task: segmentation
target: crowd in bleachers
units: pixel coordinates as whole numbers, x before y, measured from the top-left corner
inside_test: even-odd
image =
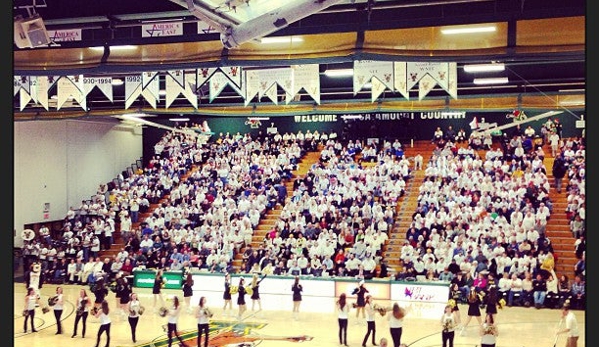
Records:
[[[502,141],[495,149],[486,146],[484,158],[480,157],[471,142],[467,147],[459,148],[437,128],[433,141],[438,145],[425,169],[425,180],[420,189],[417,209],[401,250],[402,270],[395,278],[404,280],[422,278],[451,280],[457,299],[465,301],[471,289],[487,293],[492,286],[487,283],[481,287],[474,285],[477,278],[498,285],[508,304],[533,305],[537,307],[556,307],[567,299],[572,299],[574,307],[583,308],[585,293],[580,283],[585,281],[584,262],[584,145],[577,139],[566,140],[559,148],[557,156],[564,157],[568,170],[572,172],[568,177],[568,214],[575,210],[581,213],[570,215],[573,236],[580,239],[575,243],[580,261],[576,266],[574,282],[557,286],[560,280],[554,270],[553,248],[545,232],[546,225],[552,214],[552,202],[549,196],[550,184],[546,175],[542,145],[523,151],[522,141],[533,139],[530,125],[526,134],[515,133],[510,141]],[[562,275],[563,282],[568,282],[567,276]]]
[[[383,251],[395,220],[395,208],[411,175],[410,163],[398,140],[366,144],[356,140],[341,142],[334,134],[294,133],[252,137],[248,134],[220,134],[215,141],[201,145],[192,134],[168,131],[156,146],[156,153],[146,168],[118,177],[114,186],[101,185],[94,199],[68,211],[60,235],[53,238],[46,226],[39,230],[40,237],[25,243],[23,251],[27,271],[32,261],[40,261],[45,280],[89,284],[99,274],[109,282],[119,273],[127,275],[140,268],[176,270],[195,268],[211,272],[233,272],[233,258],[243,250],[243,264],[239,271],[286,275],[349,276],[364,279],[388,276]],[[423,278],[450,281],[462,300],[472,290],[486,291],[493,285],[499,286],[509,304],[544,303],[533,294],[537,277],[545,293],[556,290],[559,298],[574,297],[584,281],[584,211],[584,145],[574,140],[566,140],[558,150],[567,167],[568,215],[581,264],[572,283],[555,273],[552,244],[544,232],[552,210],[543,152],[537,148],[520,154],[520,134],[496,148],[489,147],[483,158],[471,144],[460,138],[461,146],[455,140],[457,135],[439,138],[432,157],[425,159],[425,181],[419,189],[418,205],[401,251],[402,269],[394,278],[400,280]],[[278,205],[283,208],[276,224],[256,249],[251,246],[254,231],[263,216]],[[306,175],[296,179],[290,197],[285,186],[305,152],[316,150],[319,145],[321,149],[319,162],[311,167]],[[112,248],[117,225],[126,245],[112,258],[99,259],[100,250]],[[519,280],[526,283],[520,289],[532,295],[516,295]],[[473,284],[480,277],[482,283]]]

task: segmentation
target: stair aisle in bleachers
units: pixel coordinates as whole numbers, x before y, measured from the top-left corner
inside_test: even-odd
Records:
[[[427,162],[431,158],[435,145],[428,141],[414,141],[414,146],[404,146],[404,154],[411,162],[411,168],[413,169],[413,158],[419,153],[423,158],[423,164],[422,169],[411,171],[411,177],[406,184],[406,190],[405,194],[398,202],[396,207],[395,222],[390,232],[384,254],[391,275],[401,270],[400,256],[401,248],[405,239],[406,233],[412,222],[412,215],[416,210],[418,202],[419,188],[424,180],[424,174]]]
[[[253,232],[251,245],[253,249],[258,249],[263,242],[265,236],[276,224],[283,209],[283,206],[277,204],[276,207],[270,210],[261,218],[259,223],[256,227]],[[293,177],[285,183],[287,191],[287,199],[290,199],[293,193],[294,181],[299,177],[303,177],[308,172],[312,165],[319,162],[320,156],[320,151],[315,151],[311,152],[307,152],[302,159],[301,159],[297,169],[293,173]],[[243,253],[245,252],[247,245],[244,245],[236,255],[233,261],[233,267],[235,272],[242,272],[243,260]]]

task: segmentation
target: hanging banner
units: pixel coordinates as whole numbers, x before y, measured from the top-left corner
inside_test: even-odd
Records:
[[[142,26],[142,37],[154,37],[175,36],[179,36],[183,35],[183,22],[158,22],[160,23],[144,24]]]
[[[319,64],[308,64],[306,65],[296,65],[290,66],[293,72],[291,76],[290,87],[291,85],[291,93],[288,92],[285,83],[283,86],[287,93],[286,98],[286,102],[289,103],[299,92],[302,88],[315,100],[317,104],[320,104],[320,85]]]
[[[449,95],[455,99],[458,99],[457,90],[458,77],[457,70],[457,63],[453,62],[449,63],[448,72],[448,84],[447,91]]]
[[[426,74],[420,79],[419,84],[419,100],[422,100],[434,87],[437,84],[435,78],[428,74]]]
[[[146,89],[146,88],[153,80],[158,78],[158,72],[154,71],[147,71],[142,73],[141,78],[142,85],[142,89]],[[155,96],[158,97],[158,95]]]
[[[157,107],[157,100],[159,100],[160,96],[159,84],[160,80],[158,72],[144,72],[142,76],[142,90],[141,95],[151,104],[154,109]],[[145,75],[145,81],[143,80]]]
[[[361,60],[357,61],[354,61],[353,74],[353,87],[354,95],[358,93],[363,88],[366,83],[371,82],[373,76],[375,77],[388,88],[392,90],[394,86],[393,79],[393,75],[394,71],[393,66],[393,62],[366,60]]]
[[[53,43],[65,42],[82,41],[82,29],[65,29],[63,30],[47,30],[48,35],[50,39]]]
[[[48,92],[54,85],[58,80],[61,76],[37,76],[35,97],[37,102],[47,110],[45,111],[49,111],[49,101]]]
[[[429,74],[432,78],[433,77],[438,85],[445,90],[449,89],[448,88],[448,75],[449,64],[447,63],[434,63],[434,67]]]
[[[86,97],[96,86],[112,103],[113,99],[112,77],[83,77],[83,92]]]
[[[407,87],[407,62],[393,62],[394,70],[394,90],[398,91],[404,97],[409,100],[409,91]]]
[[[38,90],[37,86],[38,82],[38,78],[41,76],[30,76],[30,88],[29,97],[30,95],[32,101],[37,104],[38,102]]]
[[[373,77],[371,80],[371,102],[374,102],[383,93],[386,88],[386,85],[377,78]]]
[[[259,86],[259,78],[256,70],[244,70],[244,81],[243,85],[245,89],[245,106],[247,106],[252,99],[258,94]]]
[[[128,109],[135,100],[141,95],[142,89],[142,75],[131,75],[125,77],[125,109]]]
[[[18,92],[22,89],[26,91],[29,95],[30,91],[30,77],[28,76],[14,76],[13,79],[13,96],[16,96]]]
[[[197,23],[197,33],[200,34],[208,34],[215,33],[217,32],[216,28],[213,27],[204,21],[200,20],[198,20]]]
[[[177,70],[173,71],[168,71],[166,77],[166,108],[168,108],[176,98],[179,94],[183,94],[190,103],[197,109],[197,96],[192,88],[189,83],[186,83],[186,78],[190,77],[191,74],[187,74],[182,70]]]
[[[87,110],[86,103],[86,99],[83,93],[83,75],[74,75],[72,76],[63,76],[58,80],[57,89],[57,94],[58,98],[57,105],[57,109],[58,111],[71,96],[84,110]]]
[[[212,102],[222,91],[229,83],[230,80],[228,78],[223,72],[218,71],[211,76],[209,83],[209,102]]]
[[[278,104],[277,94],[278,88],[277,89],[277,84],[273,84],[263,95],[268,97],[274,104]]]
[[[30,94],[25,91],[24,89],[20,89],[19,93],[20,105],[20,111],[22,111],[31,100],[31,98]]]
[[[195,87],[196,91],[199,88],[209,80],[217,69],[218,68],[201,68],[196,70],[196,83]]]
[[[220,71],[229,78],[233,85],[234,85],[238,88],[241,88],[242,78],[242,67],[232,66],[230,67],[222,67],[221,66]]]

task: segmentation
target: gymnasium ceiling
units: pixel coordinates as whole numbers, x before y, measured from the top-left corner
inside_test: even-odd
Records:
[[[478,108],[493,105],[498,108],[521,107],[551,108],[557,106],[560,100],[583,100],[578,105],[584,107],[585,72],[586,1],[582,0],[325,0],[150,0],[144,1],[14,0],[13,15],[27,17],[36,12],[43,20],[47,30],[81,29],[81,41],[62,42],[34,48],[14,48],[14,75],[61,75],[110,76],[117,78],[143,71],[233,66],[252,67],[279,67],[300,64],[320,64],[321,110],[337,110],[344,106],[348,112],[372,106],[369,89],[353,94],[352,77],[333,78],[323,75],[326,69],[351,68],[354,60],[373,60],[419,62],[456,62],[458,73],[457,100],[450,98],[445,90],[438,87],[432,90],[422,102],[418,101],[417,90],[412,90],[410,102],[394,91],[386,90],[378,100],[378,108],[399,109],[408,107],[435,108]],[[128,109],[148,110],[166,114],[177,113],[217,114],[225,109],[242,114],[262,109],[277,112],[315,110],[314,101],[305,92],[288,105],[275,105],[265,98],[254,99],[247,107],[239,94],[227,88],[211,103],[204,87],[197,91],[199,107],[196,111],[182,95],[167,109],[163,99],[154,110],[141,98]],[[96,87],[87,97],[88,115],[109,115],[126,112],[124,86],[113,88],[113,101],[108,100]],[[59,118],[81,115],[83,110],[73,102],[58,110],[29,107],[20,112],[18,95],[14,98],[15,121],[42,117]],[[270,33],[267,25],[255,19],[272,11],[283,13],[292,4],[319,9],[311,15],[309,10],[287,17],[289,21]],[[175,21],[183,24],[183,35],[151,37],[142,34],[142,25]],[[476,74],[464,72],[463,65],[491,62],[505,63],[505,71]],[[442,35],[441,29],[469,27],[494,24],[496,32],[462,35]],[[265,44],[259,42],[260,32],[269,37],[301,37],[301,43]],[[504,77],[508,77],[510,83],[490,86],[473,85],[474,77]],[[249,40],[236,44],[233,40],[223,43],[220,32],[227,29]],[[89,47],[126,45],[138,46],[128,51],[91,51]]]

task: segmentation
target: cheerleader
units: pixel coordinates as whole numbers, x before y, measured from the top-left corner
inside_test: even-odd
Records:
[[[373,300],[371,295],[367,294],[365,298],[365,309],[366,313],[367,331],[365,336],[363,340],[362,347],[365,347],[369,337],[372,333],[372,345],[377,346],[375,342],[376,326],[375,319],[375,315],[377,311],[374,308]]]
[[[197,326],[198,330],[197,341],[197,346],[200,347],[201,345],[201,338],[204,334],[204,347],[208,347],[209,335],[209,321],[212,316],[212,312],[208,308],[206,304],[206,297],[202,296],[199,301],[199,305],[196,309],[195,315],[197,319]]]
[[[128,304],[130,300],[132,291],[130,286],[126,279],[127,278],[120,277],[117,283],[117,293],[120,293],[119,298],[119,304],[120,310],[119,314],[123,317],[127,316]]]
[[[231,284],[231,280],[230,275],[231,274],[227,273],[225,274],[224,289],[223,297],[224,303],[223,308],[223,312],[225,316],[229,315],[232,316],[232,305]],[[228,312],[227,310],[228,307]]]
[[[252,280],[251,289],[252,287],[252,292],[251,296],[252,302],[252,307],[251,309],[253,312],[256,304],[258,305],[258,312],[262,311],[261,302],[259,291],[259,286],[261,282],[266,276],[266,275],[259,279],[257,274],[254,274]]]
[[[347,341],[348,313],[349,315],[349,305],[347,304],[346,295],[345,293],[341,293],[336,303],[336,308],[338,319],[338,331],[339,343],[342,345],[348,346]]]
[[[104,284],[104,280],[102,276],[96,280],[94,287],[93,293],[95,296],[94,304],[94,308],[98,309],[101,308],[102,303],[105,299],[105,298],[108,294],[108,290]]]
[[[485,296],[486,311],[485,313],[493,316],[493,321],[495,321],[495,318],[498,311],[498,307],[500,299],[500,296],[498,292],[497,287],[493,285],[489,289],[488,295]]]
[[[468,308],[467,317],[466,321],[461,330],[461,336],[465,336],[465,330],[468,325],[473,317],[477,317],[476,318],[480,326],[483,324],[481,316],[480,306],[482,302],[479,294],[473,286],[467,298]]]
[[[480,329],[481,343],[481,347],[495,347],[498,334],[498,330],[496,325],[494,324],[494,320],[492,314],[486,314],[486,322],[482,325]]]
[[[163,270],[161,269],[157,269],[155,277],[152,292],[154,300],[153,301],[153,306],[156,311],[157,301],[160,300],[161,307],[164,306],[164,300],[161,292],[162,288],[166,283],[166,282],[163,276]]]
[[[364,284],[364,280],[360,280],[358,287],[357,287],[353,290],[352,295],[357,295],[356,308],[356,318],[359,318],[360,313],[362,314],[362,318],[365,318],[365,296],[369,291],[365,288]],[[356,320],[356,324],[359,324],[358,320]]]
[[[461,314],[460,314],[458,302],[459,302],[461,296],[461,292],[459,288],[458,284],[454,283],[450,285],[450,290],[448,303],[452,308],[452,310],[455,314],[456,322],[456,326],[460,326],[461,324]]]
[[[187,347],[187,346],[182,339],[177,330],[177,325],[178,319],[180,315],[181,308],[178,296],[173,296],[173,305],[167,312],[167,316],[168,318],[167,325],[168,347],[172,347],[172,335],[174,334],[180,343],[183,347]]]
[[[292,295],[293,305],[293,317],[296,321],[298,318],[300,305],[302,300],[302,294],[303,288],[301,284],[299,282],[299,276],[295,276],[294,283],[291,289],[293,293]]]
[[[136,328],[139,322],[139,318],[143,311],[140,301],[139,301],[137,293],[132,292],[129,297],[130,297],[129,301],[126,305],[126,310],[128,313],[128,322],[130,326],[132,341],[136,344]]]
[[[238,316],[238,320],[241,320],[242,317],[247,308],[246,307],[245,294],[246,296],[246,290],[244,286],[245,281],[243,277],[240,277],[239,282],[238,289],[238,293],[237,304],[239,308]]]
[[[57,328],[57,332],[54,334],[62,334],[61,315],[62,317],[64,301],[63,300],[63,288],[59,286],[59,287],[56,288],[55,303],[54,301],[53,309],[56,321]]]
[[[77,306],[75,319],[74,324],[74,329],[71,338],[74,338],[77,334],[78,324],[81,319],[82,323],[82,338],[86,337],[85,336],[86,328],[86,321],[89,314],[90,299],[88,297],[85,289],[81,289],[79,295],[77,299]]]
[[[401,343],[401,338],[403,330],[403,319],[405,316],[406,312],[404,308],[400,307],[398,303],[394,303],[392,309],[391,313],[388,317],[388,321],[390,332],[393,342],[393,347],[400,347]]]
[[[453,309],[452,305],[449,304],[445,306],[444,312],[441,318],[442,334],[442,347],[453,347],[454,345],[455,329],[458,325],[457,312]]]
[[[190,313],[192,312],[191,301],[191,299],[193,295],[193,287],[194,283],[192,275],[189,271],[186,276],[185,280],[182,286],[183,295],[186,307],[187,312]]]
[[[32,332],[37,332],[34,325],[35,309],[36,305],[41,306],[39,297],[33,287],[29,287],[26,294],[24,302],[24,322],[23,329],[25,334],[27,331],[27,322],[29,318],[31,322],[31,328]]]
[[[95,347],[99,347],[100,340],[102,334],[106,334],[106,345],[103,347],[109,347],[110,341],[110,337],[111,319],[109,315],[109,307],[108,303],[105,299],[101,304],[101,308],[95,312],[94,316],[99,318],[100,322],[100,326],[97,333],[97,337]]]

